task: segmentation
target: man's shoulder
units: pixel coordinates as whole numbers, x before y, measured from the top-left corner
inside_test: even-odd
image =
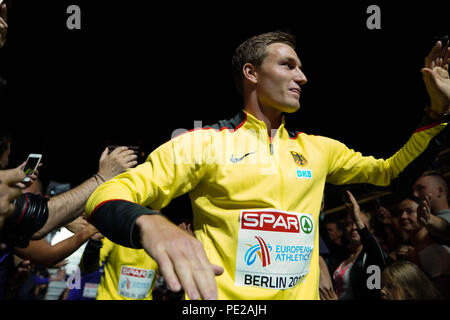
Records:
[[[285,128],[288,134],[288,137],[293,140],[308,141],[310,141],[314,143],[325,143],[340,142],[336,140],[335,139],[320,135],[309,133],[303,132],[305,131],[295,130]]]
[[[437,215],[442,218],[446,220],[450,223],[450,209],[446,209],[439,211],[439,213]]]
[[[202,127],[202,129],[213,129],[217,131],[221,131],[227,129],[233,131],[234,131],[240,128],[244,123],[246,119],[246,115],[244,112],[240,112],[230,119],[224,120],[220,120],[217,122],[211,125],[207,125]]]

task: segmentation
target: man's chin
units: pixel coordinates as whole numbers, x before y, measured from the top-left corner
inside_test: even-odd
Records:
[[[281,111],[285,113],[293,113],[299,110],[300,108],[300,104],[296,105],[286,106],[283,106]]]

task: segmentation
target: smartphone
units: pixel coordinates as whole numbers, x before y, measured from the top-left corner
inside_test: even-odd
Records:
[[[23,169],[24,173],[25,171],[26,176],[23,181],[25,183],[30,182],[31,180],[30,176],[34,173],[38,166],[42,158],[42,154],[37,154],[31,153],[28,157],[25,165]]]

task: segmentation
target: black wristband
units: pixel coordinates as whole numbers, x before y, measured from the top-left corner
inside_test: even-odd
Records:
[[[159,213],[129,201],[121,200],[112,200],[99,204],[91,214],[88,221],[95,226],[105,237],[118,244],[123,246],[137,249],[141,249],[142,247],[139,240],[139,233],[135,226],[137,218],[143,215],[148,215],[159,214]]]

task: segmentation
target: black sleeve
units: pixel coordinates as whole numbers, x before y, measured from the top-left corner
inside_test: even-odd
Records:
[[[127,247],[138,249],[142,248],[139,239],[139,234],[135,227],[135,222],[139,216],[146,215],[160,214],[157,212],[131,202],[123,200],[111,200],[100,204],[91,214],[88,220],[93,225],[106,237],[117,244]]]
[[[380,267],[380,270],[384,268],[386,264],[385,255],[384,251],[382,250],[375,237],[365,226],[364,228],[360,230],[358,228],[358,232],[361,238],[361,242],[363,246],[363,250],[367,253],[367,259],[365,265],[376,265]]]

